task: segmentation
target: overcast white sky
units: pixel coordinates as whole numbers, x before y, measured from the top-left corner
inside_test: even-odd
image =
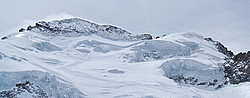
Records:
[[[150,33],[155,36],[169,33],[180,32],[195,32],[212,38],[218,40],[235,52],[250,50],[250,0],[7,0],[1,1],[0,8],[1,13],[0,16],[0,35],[2,36],[8,32],[11,32],[13,29],[17,31],[16,27],[19,27],[33,20],[39,20],[44,19],[49,16],[65,16],[63,13],[83,18],[99,23],[116,25],[125,29],[135,34],[146,33]]]

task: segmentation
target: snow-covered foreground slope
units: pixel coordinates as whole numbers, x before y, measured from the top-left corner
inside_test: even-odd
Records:
[[[219,52],[214,43],[204,40],[203,36],[193,33],[179,33],[166,35],[158,39],[148,40],[129,40],[122,35],[121,41],[119,36],[116,40],[100,35],[108,32],[103,31],[87,35],[75,36],[53,35],[44,34],[45,31],[39,31],[34,30],[12,33],[2,40],[0,42],[0,92],[11,90],[19,83],[31,82],[38,86],[51,97],[63,96],[67,97],[70,96],[75,98],[79,97],[108,98],[112,97],[117,98],[129,97],[136,98],[166,98],[171,97],[175,98],[192,97],[196,98],[203,97],[217,98],[226,97],[239,97],[245,98],[250,97],[250,83],[243,83],[239,85],[225,85],[221,89],[215,90],[217,87],[225,82],[222,64],[226,55]],[[49,77],[50,85],[46,85],[47,82],[43,80],[44,76]],[[82,28],[90,28],[80,26],[82,31],[86,33]]]

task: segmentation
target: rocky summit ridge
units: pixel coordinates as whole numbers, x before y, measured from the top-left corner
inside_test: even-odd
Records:
[[[85,20],[78,18],[69,18],[71,19],[56,20],[49,22],[41,21],[34,24],[36,25],[32,26],[28,26],[26,30],[28,31],[30,31],[41,32],[42,34],[54,36],[58,35],[71,36],[78,36],[83,35],[85,36],[95,34],[105,38],[108,38],[112,40],[122,40],[126,41],[143,40],[151,40],[152,38],[153,37],[149,34],[134,35],[131,33],[121,28],[111,25],[101,25]],[[19,30],[20,32],[25,31],[23,28]]]

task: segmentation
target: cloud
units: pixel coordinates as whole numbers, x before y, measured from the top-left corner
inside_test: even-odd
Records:
[[[47,21],[48,22],[54,20],[60,20],[69,18],[73,18],[77,16],[75,16],[71,15],[64,12],[61,12],[57,14],[53,14],[49,15],[42,19],[34,20],[29,20],[31,19],[24,20],[24,22],[23,27],[27,27],[29,25],[35,25],[33,24],[39,21]]]
[[[8,30],[7,31],[7,32],[0,34],[3,36],[13,32],[19,32],[17,31],[21,28],[26,28],[30,25],[33,25],[37,22],[41,21],[45,21],[60,20],[69,18],[73,18],[77,16],[75,16],[71,15],[64,12],[59,12],[61,13],[53,14],[49,15],[44,18],[40,19],[33,19],[35,20],[29,19],[24,19],[22,23],[18,25],[16,25],[12,27]]]
[[[70,18],[72,18],[77,17],[72,15],[71,15],[65,12],[61,12],[57,14],[54,14],[47,16],[43,19],[42,20],[46,21],[59,20]]]

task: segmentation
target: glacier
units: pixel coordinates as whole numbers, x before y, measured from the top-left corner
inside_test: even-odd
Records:
[[[33,92],[40,88],[48,97],[55,98],[60,97],[73,98],[83,98],[87,97],[98,98],[111,98],[130,97],[135,98],[139,97],[144,98],[160,98],[165,97],[184,98],[203,98],[226,97],[230,98],[237,97],[250,97],[250,90],[248,82],[237,85],[231,84],[224,84],[227,80],[224,78],[225,74],[223,65],[225,61],[224,59],[232,56],[233,54],[219,42],[205,37],[196,33],[186,32],[182,32],[164,35],[155,39],[149,34],[135,35],[119,27],[108,25],[101,25],[78,18],[72,18],[70,19],[56,20],[48,22],[43,21],[35,23],[35,25],[18,30],[21,32],[15,32],[5,36],[0,41],[0,92],[13,91],[19,87],[15,85],[20,84],[26,85],[30,88],[34,87]],[[34,96],[39,96],[32,93],[24,92],[15,97]]]

